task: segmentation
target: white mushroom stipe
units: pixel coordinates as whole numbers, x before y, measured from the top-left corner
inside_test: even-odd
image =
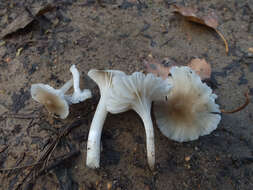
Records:
[[[157,77],[152,74],[145,74],[138,72],[136,72],[131,75],[120,77],[115,76],[115,80],[113,80],[113,88],[107,100],[107,110],[112,113],[120,113],[132,109],[136,111],[142,119],[145,128],[146,136],[147,157],[149,166],[153,171],[155,164],[155,149],[154,134],[153,125],[150,112],[151,112],[151,105],[152,101],[157,100],[165,100],[166,96],[169,93],[171,86],[167,80],[163,80],[159,77]]]
[[[68,101],[70,104],[74,104],[85,101],[86,99],[91,98],[91,91],[87,89],[86,89],[82,91],[80,89],[80,75],[75,65],[72,65],[70,69],[71,72],[73,76],[73,82],[74,94],[73,92],[72,96],[68,95],[65,97]]]
[[[217,97],[207,85],[201,81],[200,77],[192,70],[188,67],[172,67],[170,71],[171,72],[171,76],[170,80],[172,80],[173,88],[167,97],[167,101],[160,101],[154,103],[154,112],[155,116],[158,126],[162,133],[167,137],[176,141],[182,142],[196,140],[201,136],[209,134],[216,129],[219,123],[221,118],[220,114],[219,106],[214,102]]]
[[[82,93],[79,87],[79,73],[74,64],[71,68],[72,76],[73,74],[73,79],[72,79],[67,82],[59,89],[55,89],[52,87],[46,84],[32,84],[31,88],[31,92],[32,98],[38,102],[39,102],[44,105],[49,112],[60,116],[60,118],[64,119],[68,116],[69,112],[69,104],[76,103],[78,103],[87,99],[91,97],[91,92],[88,90],[84,90]],[[73,81],[74,83],[74,94],[72,95],[65,95],[68,90],[73,86]]]
[[[88,72],[88,76],[96,82],[100,90],[100,96],[101,96],[94,115],[91,125],[88,138],[87,147],[87,154],[86,165],[91,168],[98,168],[100,165],[100,144],[103,125],[107,116],[108,112],[106,108],[106,103],[108,95],[108,93],[112,90],[113,86],[112,85],[112,80],[113,82],[115,76],[124,76],[125,74],[126,73],[120,71],[114,70],[104,70],[106,71],[92,69]]]

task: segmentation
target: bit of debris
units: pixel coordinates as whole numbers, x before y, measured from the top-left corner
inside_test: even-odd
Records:
[[[208,27],[216,31],[217,34],[221,37],[224,42],[225,46],[225,50],[227,54],[229,51],[228,43],[223,35],[218,29],[219,24],[218,23],[218,18],[216,14],[213,11],[208,13],[208,14],[203,16],[199,16],[197,15],[198,11],[197,9],[189,7],[185,7],[180,5],[173,5],[174,9],[174,12],[177,12],[189,21],[197,23]]]
[[[0,47],[5,45],[7,43],[4,41],[0,41]]]
[[[11,60],[10,56],[9,58],[8,56],[5,60],[6,63],[9,63]]]
[[[199,75],[202,80],[210,78],[211,74],[211,67],[209,63],[207,63],[205,59],[195,58],[196,59],[192,59],[188,65],[191,68]]]
[[[186,162],[190,161],[191,157],[190,156],[186,156],[185,159]]]
[[[251,47],[249,48],[248,49],[249,52],[253,53],[253,47]]]
[[[107,184],[107,190],[111,190],[112,188],[112,184],[113,183],[109,182]]]
[[[22,47],[18,49],[16,54],[16,58],[18,55],[19,57],[23,49]]]
[[[242,110],[250,103],[249,94],[249,90],[247,90],[247,92],[243,95],[247,98],[246,99],[245,103],[241,106],[231,111],[226,111],[223,109],[221,109],[221,112],[226,114],[230,114],[238,112]]]

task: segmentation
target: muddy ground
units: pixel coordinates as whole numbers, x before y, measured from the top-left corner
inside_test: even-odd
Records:
[[[248,48],[253,48],[253,0],[183,0],[173,1],[151,0],[102,0],[103,7],[91,0],[39,0],[0,0],[0,33],[6,30],[9,25],[30,10],[33,21],[22,30],[10,35],[0,41],[0,168],[22,167],[20,169],[0,171],[0,189],[5,190],[19,189],[62,190],[75,190],[112,189],[116,190],[213,189],[237,189],[248,190],[253,189],[253,106],[251,102],[243,111],[233,114],[224,114],[218,128],[211,134],[192,142],[180,143],[169,140],[155,127],[156,158],[157,167],[155,172],[150,171],[147,164],[144,127],[139,117],[132,111],[107,117],[102,136],[101,168],[96,170],[89,169],[85,166],[87,137],[94,110],[99,99],[99,92],[97,87],[86,75],[89,69],[119,69],[129,73],[144,70],[143,61],[150,53],[159,60],[168,57],[180,65],[185,65],[194,57],[205,58],[212,68],[211,83],[221,108],[231,110],[244,103],[245,99],[243,95],[249,87],[252,102],[253,89],[253,52]],[[82,87],[92,89],[93,98],[85,102],[71,107],[71,113],[65,121],[50,116],[45,109],[30,97],[30,86],[34,83],[44,83],[59,87],[72,76],[68,69],[75,63],[82,75]],[[195,7],[204,13],[209,10],[213,10],[219,15],[219,28],[229,43],[230,53],[226,55],[223,42],[214,31],[203,26],[191,23],[172,12],[171,3],[178,3]],[[44,152],[59,135],[63,128],[68,126],[78,120],[77,126],[61,139],[54,150],[48,163],[44,168],[38,165],[37,169],[31,166],[27,168],[21,166],[30,165],[36,162]],[[34,17],[32,9],[50,3],[57,7],[41,16]],[[62,155],[67,153],[69,158],[63,159]],[[25,178],[32,168],[33,174]]]

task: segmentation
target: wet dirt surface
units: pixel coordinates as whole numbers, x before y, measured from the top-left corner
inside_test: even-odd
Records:
[[[36,177],[33,184],[24,183],[19,189],[59,189],[63,190],[100,189],[128,190],[201,189],[239,189],[248,190],[253,189],[253,109],[252,102],[242,111],[231,115],[222,115],[222,121],[214,132],[193,142],[180,143],[169,140],[155,127],[156,160],[157,168],[154,173],[149,170],[146,157],[145,132],[140,118],[132,111],[107,117],[102,136],[101,168],[96,170],[89,169],[85,166],[87,138],[90,124],[99,98],[99,90],[86,74],[91,68],[104,69],[119,69],[129,73],[144,70],[143,60],[150,54],[159,59],[168,57],[180,65],[186,65],[194,57],[205,58],[212,68],[211,80],[221,108],[231,110],[244,103],[244,93],[249,87],[251,102],[253,101],[253,53],[248,49],[253,47],[253,0],[208,0],[204,1],[194,0],[177,1],[147,0],[111,0],[103,1],[104,9],[92,0],[82,1],[75,0],[51,1],[13,0],[11,1],[0,1],[0,33],[11,23],[25,12],[24,7],[31,9],[36,6],[51,3],[57,7],[37,18],[24,29],[0,41],[0,168],[9,168],[33,164],[39,157],[52,138],[56,138],[61,128],[81,118],[81,125],[75,128],[59,142],[53,153],[52,158],[58,157],[68,152],[80,150],[80,154],[76,154],[50,170]],[[45,83],[58,88],[71,78],[69,67],[75,63],[82,76],[82,87],[92,89],[93,98],[82,103],[71,107],[70,114],[66,120],[55,119],[47,113],[45,109],[30,97],[30,86],[34,83]],[[180,16],[173,13],[171,5],[174,2],[195,7],[202,11],[214,10],[219,16],[219,29],[227,39],[230,50],[227,56],[223,42],[215,32],[203,26],[188,22]],[[0,171],[0,189],[7,190],[16,189],[30,169],[23,168],[10,171]]]

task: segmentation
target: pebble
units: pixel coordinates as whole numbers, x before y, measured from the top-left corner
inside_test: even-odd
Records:
[[[109,182],[107,184],[107,189],[110,190],[112,189],[112,184],[113,183]]]
[[[190,161],[191,157],[190,156],[186,156],[185,159],[186,162]]]

